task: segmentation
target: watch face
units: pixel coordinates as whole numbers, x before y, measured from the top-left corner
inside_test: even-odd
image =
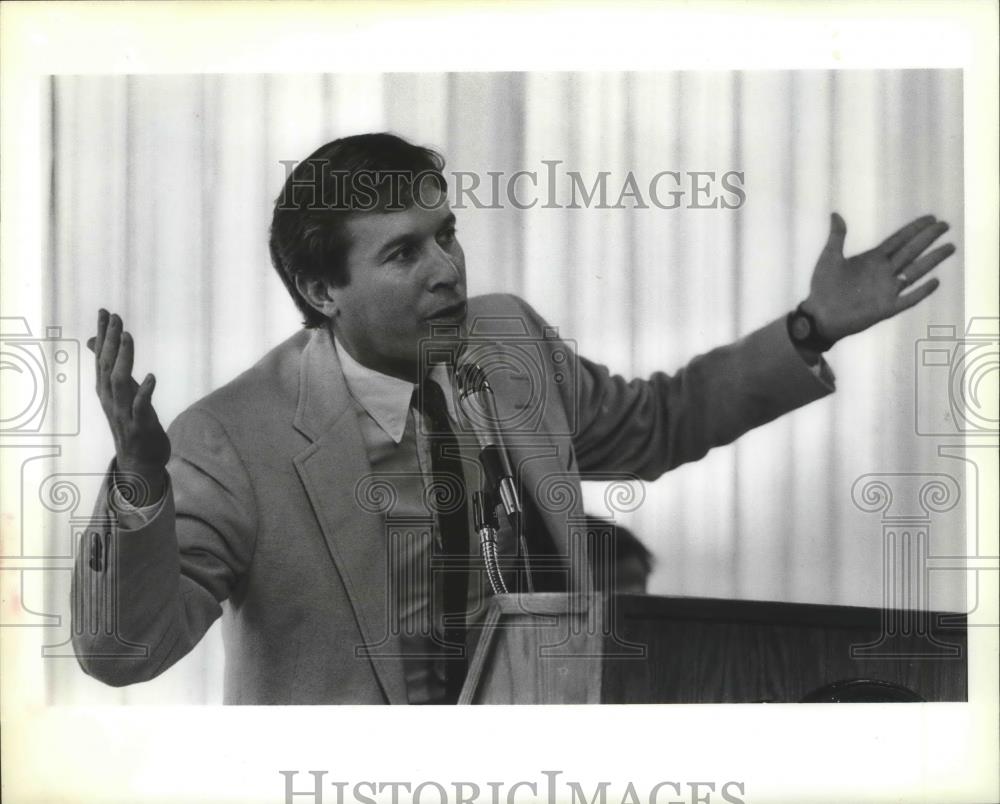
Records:
[[[795,315],[792,320],[791,329],[792,335],[795,340],[800,341],[807,339],[811,333],[811,327],[810,323],[806,317],[801,315]]]

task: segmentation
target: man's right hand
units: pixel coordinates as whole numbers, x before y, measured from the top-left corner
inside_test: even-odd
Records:
[[[133,479],[121,478],[118,485],[130,503],[137,507],[153,504],[161,499],[166,487],[166,465],[171,453],[171,445],[150,401],[156,382],[153,374],[147,374],[140,386],[132,377],[134,346],[131,334],[123,329],[122,318],[101,308],[99,312],[96,338],[89,339],[87,345],[96,354],[96,390],[113,435],[119,473],[138,477],[142,481],[137,485]]]

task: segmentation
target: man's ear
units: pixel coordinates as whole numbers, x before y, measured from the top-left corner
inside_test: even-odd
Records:
[[[295,279],[296,288],[301,296],[306,300],[308,304],[329,319],[333,319],[338,311],[338,295],[335,288],[330,284],[328,280],[298,275]]]

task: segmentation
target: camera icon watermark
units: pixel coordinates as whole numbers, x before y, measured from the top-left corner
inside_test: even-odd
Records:
[[[0,400],[0,436],[77,435],[80,429],[79,341],[62,337],[61,326],[46,326],[44,336],[33,336],[26,319],[22,317],[0,317],[0,368],[4,390]]]
[[[517,316],[482,316],[469,321],[466,329],[451,325],[437,325],[432,328],[431,336],[420,341],[420,368],[423,376],[436,364],[443,363],[453,367],[459,374],[473,366],[479,368],[479,375],[494,390],[497,405],[486,414],[475,406],[461,406],[456,388],[454,402],[464,415],[458,417],[456,432],[474,434],[478,431],[498,429],[507,437],[533,436],[543,432],[548,436],[572,436],[578,429],[576,347],[575,341],[560,338],[557,327],[545,327],[541,335],[535,335],[525,318]],[[555,395],[561,396],[560,404],[553,404]]]
[[[955,326],[929,326],[926,338],[917,341],[915,352],[916,369],[915,424],[917,434],[930,436],[979,435],[996,435],[1000,426],[998,391],[1000,384],[1000,318],[971,318],[964,335],[959,335]]]

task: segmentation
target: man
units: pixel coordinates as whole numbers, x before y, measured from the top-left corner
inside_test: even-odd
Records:
[[[570,351],[526,303],[512,296],[467,297],[465,268],[439,155],[383,133],[343,138],[324,145],[292,172],[276,204],[271,234],[271,258],[307,325],[242,375],[183,412],[164,434],[151,403],[155,379],[132,380],[133,340],[118,317],[101,311],[95,340],[97,390],[114,435],[116,454],[94,522],[117,522],[117,527],[88,533],[74,579],[75,647],[83,670],[112,685],[151,679],[187,653],[228,605],[223,621],[226,650],[226,703],[454,703],[489,589],[469,563],[477,551],[468,492],[481,486],[474,441],[461,425],[463,417],[452,391],[463,355],[471,352],[482,365],[523,363],[529,383],[505,370],[489,377],[525,511],[497,537],[503,570],[514,589],[588,589],[589,570],[568,534],[581,519],[579,476],[626,472],[648,480],[832,390],[832,375],[820,355],[836,341],[914,305],[933,291],[937,280],[906,290],[953,252],[949,245],[925,252],[947,227],[928,216],[909,224],[870,252],[844,259],[845,222],[836,214],[812,278],[810,295],[798,310],[737,342],[697,358],[678,374],[628,382]]]

